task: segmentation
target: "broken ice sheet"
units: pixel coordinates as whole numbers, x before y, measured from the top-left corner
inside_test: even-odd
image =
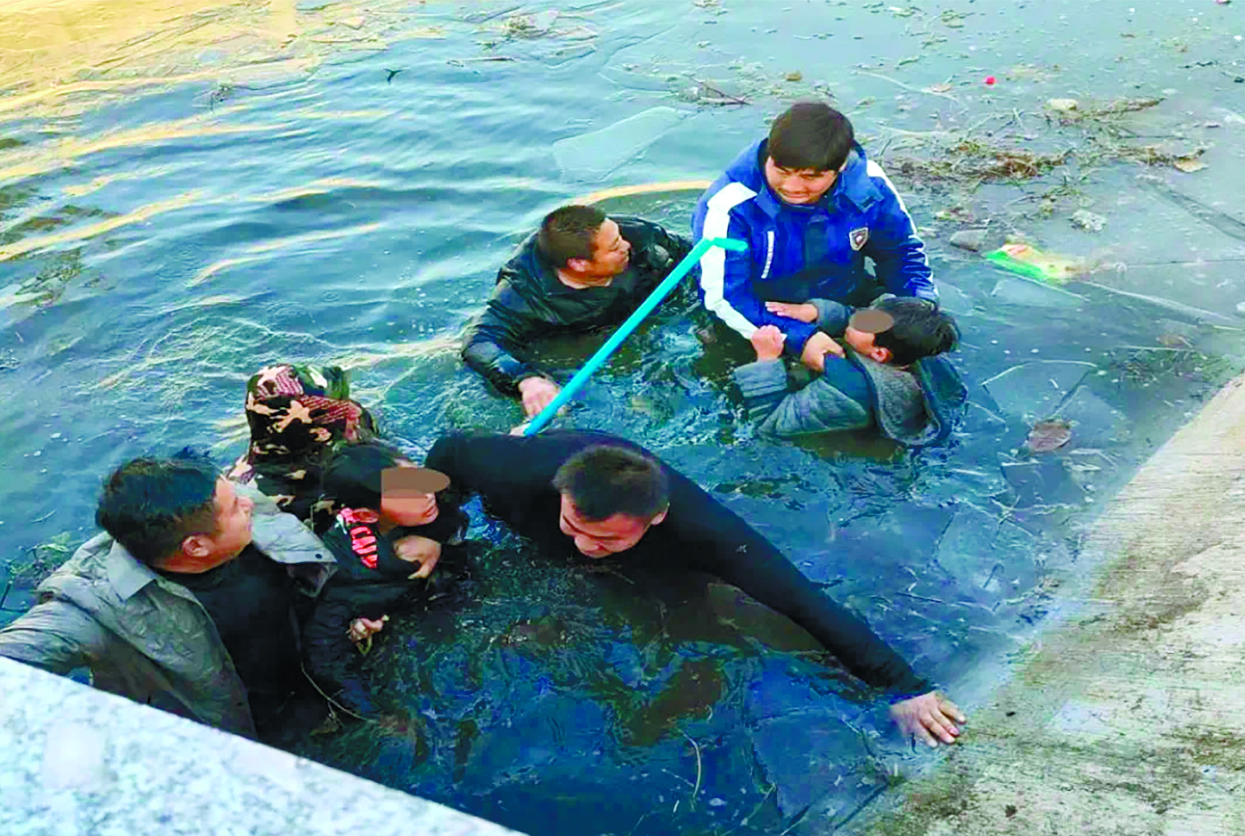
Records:
[[[1032,281],[1010,277],[999,280],[992,291],[991,296],[1006,304],[1012,304],[1035,307],[1058,308],[1078,308],[1087,302],[1085,298],[1076,294]]]
[[[1018,526],[973,506],[961,505],[938,544],[934,559],[956,591],[953,597],[948,591],[940,593],[944,598],[957,597],[962,600],[992,605],[1000,599],[1013,596],[1032,587],[1036,582],[1039,573],[1033,558],[1037,551],[1038,539]]]
[[[906,503],[898,503],[882,513],[854,518],[837,527],[829,544],[829,553],[824,562],[805,571],[812,580],[822,582],[834,578],[839,571],[847,573],[865,564],[879,573],[892,571],[893,567],[904,565],[922,565],[928,561],[953,512],[947,508]]]
[[[858,776],[844,766],[867,755],[858,734],[843,723],[834,713],[822,711],[790,713],[758,722],[752,731],[752,743],[758,759],[765,771],[766,779],[777,787],[778,805],[784,816],[792,816],[830,792],[850,792],[859,782]]]
[[[992,397],[1001,409],[1013,416],[1032,421],[1038,419],[1050,417],[1063,400],[1087,374],[1096,369],[1095,364],[1079,361],[1033,361],[1015,366],[981,384]]]
[[[940,308],[957,317],[972,314],[974,305],[970,297],[960,289],[943,281],[939,281],[938,286]]]
[[[672,108],[659,105],[599,130],[554,142],[553,149],[555,159],[564,174],[583,179],[600,179],[640,154],[689,114]]]
[[[1113,407],[1082,385],[1073,394],[1057,411],[1056,417],[1070,421],[1073,427],[1078,446],[1104,445],[1110,442],[1119,440],[1130,431],[1131,423],[1125,414]]]

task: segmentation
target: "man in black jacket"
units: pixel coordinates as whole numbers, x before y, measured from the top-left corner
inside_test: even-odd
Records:
[[[735,586],[802,626],[860,679],[891,694],[891,714],[905,732],[932,746],[954,742],[965,717],[862,622],[818,589],[766,539],[694,483],[639,446],[605,433],[582,431],[550,431],[538,436],[456,435],[437,440],[424,464],[448,476],[457,495],[479,494],[487,511],[539,545],[547,553],[594,559],[620,558],[618,567],[657,571],[696,571],[711,574]]]
[[[521,398],[527,417],[535,416],[556,397],[560,387],[534,366],[517,357],[536,340],[560,334],[580,333],[619,323],[629,316],[691,249],[691,242],[653,223],[632,217],[609,218],[600,210],[592,206],[569,205],[553,211],[500,270],[496,286],[484,312],[469,325],[464,337],[463,360],[502,392]]]

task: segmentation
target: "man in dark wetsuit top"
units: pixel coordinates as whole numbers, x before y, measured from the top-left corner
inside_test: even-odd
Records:
[[[467,327],[462,354],[464,361],[501,392],[521,399],[528,418],[536,415],[555,398],[560,388],[549,376],[521,357],[534,341],[558,335],[582,333],[622,323],[692,248],[690,241],[643,219],[621,216],[612,219],[593,206],[568,205],[551,212],[499,272],[496,286],[483,313]]]
[[[862,622],[823,593],[758,532],[691,481],[637,445],[606,433],[582,431],[551,431],[531,438],[508,435],[457,435],[441,438],[433,447],[424,464],[449,476],[453,492],[480,495],[487,511],[552,553],[564,552],[594,559],[617,558],[630,565],[704,572],[728,582],[802,626],[861,680],[892,695],[892,715],[903,730],[931,746],[954,742],[965,719],[959,709],[938,692]]]

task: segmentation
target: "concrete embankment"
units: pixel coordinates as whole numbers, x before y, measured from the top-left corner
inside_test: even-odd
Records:
[[[974,711],[965,737],[928,776],[911,781],[892,808],[876,815],[863,831],[876,836],[973,836],[991,834],[1110,834],[1120,836],[1245,834],[1245,377],[1225,387],[1197,417],[1162,447],[1083,535],[1079,563],[1094,569],[1063,588],[1070,615],[1025,649],[1011,677]]]

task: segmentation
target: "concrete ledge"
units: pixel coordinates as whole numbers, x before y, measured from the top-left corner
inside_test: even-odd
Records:
[[[1095,568],[1089,577],[1065,585],[1072,616],[1028,647],[1012,679],[973,714],[966,737],[928,777],[911,782],[898,805],[874,819],[865,832],[895,836],[1003,834],[1245,835],[1245,381],[1242,377],[1227,386],[1153,457],[1084,535],[1080,561]]]
[[[503,836],[514,831],[258,744],[81,685],[5,659],[0,659],[0,832],[6,836],[177,834],[256,836],[299,834],[339,834],[449,836]]]

